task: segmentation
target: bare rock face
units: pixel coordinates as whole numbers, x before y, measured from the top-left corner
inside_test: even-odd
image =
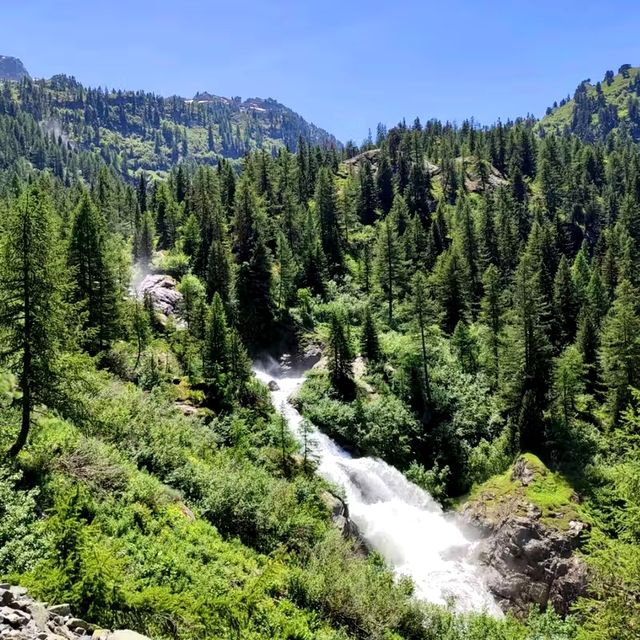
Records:
[[[541,608],[553,607],[559,614],[566,615],[572,603],[586,591],[588,575],[586,566],[574,553],[587,526],[578,520],[561,520],[570,511],[549,515],[527,499],[526,488],[538,478],[541,470],[521,457],[512,468],[511,479],[514,489],[509,495],[492,495],[490,491],[466,504],[462,512],[464,520],[483,532],[484,536],[477,546],[478,561],[486,567],[486,580],[489,588],[504,611],[510,611],[519,616],[526,616],[531,605],[537,605]]]
[[[182,300],[182,294],[176,289],[177,285],[176,280],[171,276],[159,274],[149,274],[143,279],[138,288],[138,295],[142,297],[146,294],[150,295],[155,309],[166,316],[170,316],[177,315],[179,305]]]

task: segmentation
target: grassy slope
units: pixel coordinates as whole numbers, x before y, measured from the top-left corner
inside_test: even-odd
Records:
[[[625,78],[620,74],[615,75],[613,81],[610,86],[602,80],[601,87],[607,103],[617,106],[619,118],[622,119],[627,115],[627,99],[629,95],[629,87],[632,82],[640,72],[640,67],[634,67],[629,70],[629,77]],[[552,113],[544,117],[539,123],[539,127],[546,130],[561,133],[571,124],[574,107],[574,100],[572,99],[565,104],[554,109]],[[590,96],[596,96],[596,91],[595,85],[589,83],[587,91]]]

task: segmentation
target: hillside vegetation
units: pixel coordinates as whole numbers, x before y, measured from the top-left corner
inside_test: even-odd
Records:
[[[546,115],[541,121],[539,126],[542,131],[560,133],[574,134],[585,140],[596,141],[604,141],[610,133],[617,131],[624,135],[629,135],[636,141],[640,140],[640,82],[639,78],[640,68],[626,64],[621,66],[617,74],[607,71],[603,79],[594,84],[589,80],[582,81],[571,98],[567,98],[549,108]]]
[[[182,157],[179,137],[159,145],[168,160],[101,144],[118,127],[147,146],[174,109],[167,132],[189,128],[182,118],[200,118],[208,109],[150,97],[85,90],[67,77],[40,83],[5,83],[0,104],[0,444],[0,574],[50,603],[66,601],[97,625],[128,627],[162,638],[579,640],[635,638],[640,622],[639,392],[640,382],[640,150],[629,135],[609,136],[606,146],[563,133],[540,136],[530,119],[482,129],[466,121],[459,127],[435,121],[379,129],[376,142],[350,150],[301,142],[296,152],[255,150],[238,162]],[[576,516],[591,524],[580,549],[591,570],[588,591],[565,603],[570,613],[534,610],[520,620],[461,614],[415,601],[409,580],[395,578],[378,554],[363,558],[334,528],[325,502],[327,487],[314,473],[313,456],[303,457],[251,371],[251,358],[267,351],[302,349],[308,343],[323,345],[326,364],[309,376],[297,399],[301,409],[315,424],[355,451],[387,460],[446,505],[473,491],[524,491],[546,518],[563,509],[559,524]],[[151,294],[137,296],[130,290],[134,273],[159,272],[176,279],[177,310],[170,314]],[[522,454],[540,473],[525,490],[503,475]],[[65,124],[59,131],[43,127],[53,113]],[[120,118],[112,129],[94,125]]]
[[[54,138],[60,137],[70,146],[99,152],[103,159],[126,175],[136,170],[165,171],[179,161],[188,160],[215,165],[219,158],[237,159],[256,148],[274,152],[282,148],[297,150],[300,139],[312,145],[338,146],[337,140],[327,132],[305,121],[301,116],[273,99],[231,99],[205,94],[197,94],[192,100],[177,96],[164,97],[144,92],[85,88],[73,78],[61,75],[46,80],[32,80],[27,76],[17,83],[5,83],[0,101],[0,113],[15,114],[17,109],[29,114]]]

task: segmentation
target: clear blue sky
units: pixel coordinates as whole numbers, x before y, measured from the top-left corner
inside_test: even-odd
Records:
[[[607,69],[617,70],[621,63],[640,64],[640,7],[635,1],[520,1],[398,0],[391,2],[352,0],[295,1],[219,0],[101,0],[15,0],[0,3],[1,54],[19,56],[33,76],[44,78],[63,71],[87,85],[147,90],[166,95],[177,94],[189,97],[201,89],[228,96],[274,97],[344,140],[352,138],[359,142],[380,122],[392,125],[403,119],[435,117],[458,121],[471,116],[484,124],[529,113],[540,116],[549,104],[571,92],[582,78],[600,79]]]

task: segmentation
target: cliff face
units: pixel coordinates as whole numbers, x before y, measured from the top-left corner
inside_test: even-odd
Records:
[[[0,56],[0,80],[16,81],[29,76],[29,74],[21,61],[17,58],[6,56]]]
[[[543,608],[552,607],[560,614],[568,613],[570,606],[587,589],[587,568],[574,553],[579,546],[587,525],[579,519],[578,498],[561,478],[551,472],[534,456],[526,455],[521,457],[505,475],[490,481],[475,491],[461,510],[465,521],[482,531],[484,536],[477,549],[479,561],[486,567],[488,585],[503,610],[524,616],[532,604]]]

